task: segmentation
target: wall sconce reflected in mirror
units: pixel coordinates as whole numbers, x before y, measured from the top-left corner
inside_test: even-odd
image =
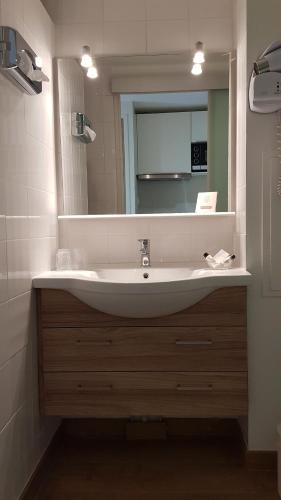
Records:
[[[91,53],[91,50],[89,46],[83,46],[82,48],[82,52],[81,59],[80,63],[83,68],[87,69],[87,77],[91,79],[94,79],[98,77],[98,72],[96,63]]]
[[[198,63],[194,64],[193,64],[192,68],[191,73],[195,76],[201,75],[203,71],[202,69],[202,65]]]
[[[95,62],[93,62],[93,64],[89,69],[88,67],[87,76],[88,78],[93,79],[97,78],[99,76],[98,73],[98,72]]]
[[[195,46],[195,51],[193,59],[193,65],[191,71],[192,75],[197,76],[201,75],[203,71],[202,66],[205,62],[205,56],[203,44],[202,42],[198,41]]]
[[[81,66],[86,69],[91,67],[93,63],[93,62],[91,54],[91,50],[89,46],[83,46],[82,49],[81,62]]]

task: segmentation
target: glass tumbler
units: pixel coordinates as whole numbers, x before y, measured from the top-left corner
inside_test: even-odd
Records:
[[[58,271],[71,270],[72,268],[72,259],[71,250],[69,249],[58,249],[56,255],[56,268]]]

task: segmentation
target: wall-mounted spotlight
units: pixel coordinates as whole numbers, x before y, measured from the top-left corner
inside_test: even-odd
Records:
[[[97,67],[95,62],[93,59],[93,63],[92,66],[88,68],[87,73],[87,77],[91,78],[89,79],[94,79],[98,77],[99,76],[98,73]]]
[[[194,64],[193,64],[191,72],[194,76],[198,76],[202,74],[203,70],[202,69],[202,65],[198,63]]]
[[[193,64],[191,72],[193,75],[197,76],[201,75],[203,71],[202,66],[205,62],[205,55],[204,51],[203,44],[202,42],[198,41],[195,46],[195,51],[193,59]]]
[[[199,41],[196,44],[196,51],[194,55],[193,62],[195,64],[203,64],[205,61],[205,56],[204,52],[203,43]]]
[[[91,54],[91,50],[89,46],[83,46],[82,49],[81,62],[81,66],[85,68],[90,68],[93,64],[93,60]]]
[[[87,69],[87,77],[94,79],[98,77],[98,72],[96,63],[91,53],[91,50],[89,46],[83,46],[82,49],[81,61],[80,63],[83,68]]]

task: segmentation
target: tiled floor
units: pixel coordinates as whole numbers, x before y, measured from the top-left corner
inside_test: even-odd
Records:
[[[276,472],[269,468],[245,465],[244,456],[236,440],[210,439],[203,441],[194,440],[188,441],[140,442],[112,441],[104,442],[68,439],[64,442],[59,443],[46,464],[44,478],[37,490],[29,495],[26,500],[168,500],[278,500],[276,477]]]

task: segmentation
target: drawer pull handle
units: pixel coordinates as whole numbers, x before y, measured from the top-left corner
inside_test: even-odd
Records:
[[[214,385],[210,384],[206,386],[186,386],[179,384],[176,386],[177,391],[186,392],[210,392],[213,390],[213,386]]]
[[[213,341],[212,340],[200,341],[191,341],[177,340],[176,343],[176,345],[183,346],[199,346],[212,345],[213,343]]]
[[[85,390],[87,392],[104,391],[112,391],[113,389],[113,385],[101,386],[92,387],[82,386],[84,385],[80,383],[78,384],[77,385],[77,389],[81,390]]]
[[[108,340],[96,342],[86,341],[85,342],[79,339],[75,342],[78,344],[89,344],[97,346],[111,346],[112,344],[112,340]]]

